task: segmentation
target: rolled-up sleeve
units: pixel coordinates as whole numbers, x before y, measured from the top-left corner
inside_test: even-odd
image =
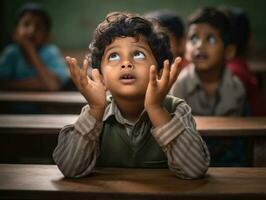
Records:
[[[82,109],[81,114],[75,123],[75,124],[65,126],[60,132],[59,135],[58,144],[53,153],[53,157],[55,162],[62,173],[67,177],[82,177],[90,174],[94,167],[99,153],[99,136],[101,132],[102,127],[102,123],[97,122],[94,117],[89,114],[89,107],[87,106]]]
[[[199,134],[196,129],[196,124],[193,117],[191,113],[191,108],[184,102],[178,105],[174,113],[172,113],[173,117],[171,121],[164,125],[152,129],[152,133],[155,138],[165,153],[168,159],[168,163],[169,169],[175,173],[179,178],[188,179],[198,178],[203,176],[206,172],[208,168],[210,161],[210,157],[208,149],[205,143]]]

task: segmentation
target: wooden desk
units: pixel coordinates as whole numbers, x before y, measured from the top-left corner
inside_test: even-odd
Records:
[[[232,200],[266,200],[266,168],[210,168],[207,174],[204,178],[196,180],[182,180],[177,178],[167,169],[132,169],[104,168],[95,170],[93,174],[86,178],[74,179],[64,178],[55,165],[0,165],[0,199],[48,199],[62,199],[66,200],[75,199],[84,200],[82,199],[106,200],[110,199],[129,200],[137,199],[142,200],[157,200],[161,199],[168,200],[172,199],[201,200],[217,200],[221,199]]]
[[[216,136],[229,137],[233,137],[240,136],[238,137],[253,136],[261,136],[265,137],[266,135],[266,117],[201,117],[197,116],[195,118],[197,126],[197,130],[199,131],[202,136],[213,136],[218,137]]]
[[[251,136],[266,136],[266,117],[202,117],[194,117],[197,125],[197,129],[202,136],[212,136],[219,137],[217,136],[229,137],[242,136],[240,137]],[[51,115],[47,114],[45,115],[0,115],[0,133],[6,132],[16,134],[29,134],[33,133],[44,134],[57,134],[63,126],[69,124],[73,123],[77,120],[78,116],[74,114],[72,115],[69,114],[65,115]]]
[[[58,134],[62,127],[69,124],[73,124],[77,119],[79,115],[72,115],[68,114],[60,115],[40,114],[42,115],[0,115],[0,134],[29,135],[33,134],[36,135],[45,135],[49,134],[54,135],[58,135]]]
[[[12,110],[12,107],[20,105],[20,107],[32,105],[33,107],[33,111],[36,109],[38,113],[47,114],[55,114],[53,113],[62,114],[79,114],[82,108],[86,103],[85,98],[78,92],[0,92],[0,113],[8,113],[13,112],[17,113],[15,109]],[[27,114],[32,112],[31,109],[28,112],[27,109],[20,109],[19,114]]]
[[[74,123],[78,117],[78,115],[8,115],[0,115],[0,152],[5,152],[5,159],[7,159],[18,156],[18,152],[14,152],[15,150],[21,148],[26,151],[23,141],[30,146],[37,145],[37,143],[41,143],[43,148],[37,147],[43,150],[49,148],[46,152],[50,156],[57,143],[57,137],[60,130],[64,125]],[[198,130],[202,136],[215,137],[245,137],[249,138],[253,145],[251,154],[253,154],[253,160],[254,166],[266,166],[266,143],[266,117],[258,118],[239,118],[217,117],[195,117]],[[36,153],[30,148],[29,152],[25,153]],[[31,138],[38,141],[36,142],[31,141]],[[15,141],[14,138],[18,138]],[[3,159],[2,162],[6,162]]]

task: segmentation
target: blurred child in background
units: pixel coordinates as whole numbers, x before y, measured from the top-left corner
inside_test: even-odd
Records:
[[[228,18],[223,12],[211,7],[206,7],[197,10],[190,18],[188,22],[188,29],[186,45],[186,57],[190,64],[182,70],[175,84],[171,89],[170,94],[185,99],[187,103],[191,106],[193,115],[208,116],[240,116],[244,114],[245,100],[245,90],[243,85],[240,80],[229,71],[226,66],[226,61],[234,55],[233,48],[231,44],[231,38],[230,23]],[[244,152],[245,144],[242,140],[223,140],[207,138],[206,142],[210,150],[212,159],[211,166],[242,166],[246,164],[246,160]]]
[[[59,50],[55,45],[49,44],[51,25],[51,19],[41,5],[33,3],[25,4],[19,11],[15,22],[15,26],[13,36],[14,43],[7,46],[1,55],[0,60],[0,90],[48,91],[53,91],[61,89],[68,80],[69,77],[65,61],[61,56]]]
[[[157,10],[146,13],[144,16],[149,19],[153,19],[157,20],[160,26],[163,27],[167,34],[169,38],[170,47],[171,53],[172,53],[174,58],[178,57],[182,57],[182,61],[180,65],[183,67],[187,64],[186,60],[184,59],[185,45],[185,30],[183,22],[181,18],[172,10],[167,9],[163,9],[161,10]]]
[[[173,95],[185,99],[192,108],[193,115],[218,116],[242,115],[244,109],[245,97],[245,90],[240,80],[236,77],[232,75],[226,67],[226,62],[232,55],[232,48],[230,44],[230,24],[228,19],[224,13],[214,8],[202,8],[195,12],[191,17],[188,23],[188,29],[186,45],[186,57],[190,64],[182,71],[175,84],[172,88],[170,92]]]
[[[266,115],[266,101],[259,90],[257,80],[255,76],[250,70],[248,66],[247,59],[251,48],[252,38],[251,28],[249,19],[247,15],[243,9],[234,7],[232,8],[225,8],[223,9],[230,19],[231,24],[232,28],[232,35],[233,43],[235,46],[235,56],[227,62],[227,66],[231,72],[235,75],[241,80],[244,85],[246,90],[249,109],[249,115],[255,116],[259,116]]]

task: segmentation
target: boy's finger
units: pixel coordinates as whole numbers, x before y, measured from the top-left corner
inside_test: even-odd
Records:
[[[71,58],[70,57],[66,57],[66,61],[68,65],[72,79],[75,78],[77,78],[77,74],[78,75],[76,71],[77,71],[77,70],[72,62]]]
[[[167,83],[169,81],[170,75],[170,65],[169,67],[170,63],[169,65],[169,60],[165,60],[164,63],[163,71],[161,79],[162,81]]]
[[[176,81],[177,77],[179,74],[181,70],[181,66],[179,66],[180,63],[182,59],[180,58],[182,57],[177,57],[171,67],[170,78],[170,84],[174,83]]]
[[[87,73],[89,64],[88,66],[88,60],[86,59],[84,59],[83,64],[83,66],[81,70],[80,71],[80,78],[81,84],[83,87],[87,85],[88,83],[88,78],[89,80]]]
[[[88,73],[89,63],[87,59],[84,59],[83,64],[83,66],[81,70],[82,72],[82,76],[86,79],[88,79],[89,78]]]
[[[76,68],[72,62],[72,59],[70,57],[66,57],[66,61],[68,65],[70,72],[71,78],[74,83],[76,86],[76,87],[80,89],[79,76],[79,68]]]
[[[99,70],[94,68],[92,71],[92,79],[96,82],[101,82],[102,84],[101,74],[100,76]]]
[[[68,66],[71,73],[71,75],[73,71],[73,67],[74,67],[71,61],[71,58],[70,57],[66,57],[66,62]]]
[[[156,69],[155,65],[152,65],[150,68],[150,77],[149,77],[151,85],[154,86],[158,85],[157,84]]]

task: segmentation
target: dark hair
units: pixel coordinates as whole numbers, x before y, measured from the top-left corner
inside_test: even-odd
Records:
[[[232,41],[236,46],[236,56],[243,55],[246,53],[251,32],[250,22],[248,17],[244,10],[240,8],[232,7],[234,8],[226,8],[224,9],[225,15],[226,13],[229,18],[231,23],[232,37]]]
[[[157,70],[159,71],[163,66],[163,61],[167,59],[172,63],[172,55],[169,49],[169,44],[166,39],[167,35],[163,33],[158,33],[154,31],[152,23],[140,16],[136,14],[127,13],[119,12],[114,12],[109,14],[108,14],[103,22],[99,24],[94,33],[92,41],[89,46],[89,52],[87,57],[91,64],[93,68],[97,68],[100,70],[102,56],[107,45],[111,44],[114,39],[118,37],[133,37],[138,39],[141,35],[145,38],[151,49],[157,62]]]
[[[219,31],[224,44],[226,46],[232,42],[231,33],[231,28],[229,19],[225,14],[225,13],[213,7],[204,7],[195,11],[189,18],[188,22],[188,26],[195,24],[204,23],[206,23],[215,28]]]
[[[28,3],[24,5],[20,8],[20,9],[17,14],[17,16],[15,20],[15,24],[16,26],[19,22],[19,21],[25,14],[30,13],[35,14],[33,15],[38,15],[41,19],[45,27],[47,32],[50,32],[51,28],[52,25],[51,20],[48,14],[40,4],[34,3]]]
[[[184,37],[184,25],[181,19],[182,18],[179,18],[175,12],[168,9],[161,9],[163,10],[158,10],[149,12],[145,14],[145,17],[148,18],[152,18],[157,19],[161,26],[167,28],[170,32],[174,34],[177,39],[182,39],[180,38]]]

